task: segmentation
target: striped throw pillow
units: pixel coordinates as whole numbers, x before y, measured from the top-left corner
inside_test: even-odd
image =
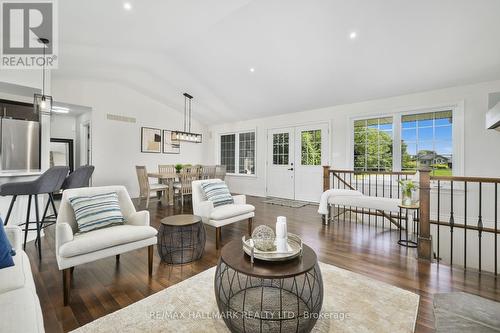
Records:
[[[214,207],[235,203],[232,197],[226,184],[222,182],[218,182],[212,183],[207,182],[205,183],[201,183],[201,187],[205,195],[208,200],[213,202]]]
[[[124,223],[124,219],[119,204],[117,192],[112,192],[91,196],[80,196],[69,198],[70,203],[73,208],[78,226],[78,232],[82,233],[115,225]]]

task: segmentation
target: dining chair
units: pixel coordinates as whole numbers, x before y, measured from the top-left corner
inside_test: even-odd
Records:
[[[184,171],[179,174],[179,182],[174,183],[174,188],[176,189],[177,193],[177,194],[181,196],[181,204],[183,207],[184,203],[184,200],[186,196],[191,196],[192,194],[192,182],[196,180],[198,180],[196,173],[192,173],[188,171],[183,169],[183,170]]]
[[[202,166],[200,165],[194,165],[191,169],[191,174],[198,179],[201,179]]]
[[[203,166],[202,167],[202,172],[201,179],[211,179],[215,178],[216,168],[216,166],[209,166],[205,165]]]
[[[162,174],[168,175],[172,175],[172,179],[176,177],[176,170],[174,165],[159,165],[158,168],[158,172]]]
[[[148,208],[151,195],[152,192],[162,192],[166,199],[168,196],[169,189],[168,185],[162,184],[151,184],[149,181],[148,174],[145,166],[136,166],[136,171],[138,179],[139,187],[140,191],[139,198],[139,206],[142,201],[142,199],[146,198],[146,208]]]
[[[225,180],[226,172],[226,166],[224,165],[217,165],[216,168],[215,173],[215,177],[213,178],[218,179]]]

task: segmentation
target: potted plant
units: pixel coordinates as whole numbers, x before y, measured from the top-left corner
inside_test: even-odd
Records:
[[[183,167],[183,165],[181,164],[177,164],[175,165],[176,173],[180,173]]]
[[[401,187],[402,193],[402,204],[408,206],[412,205],[412,193],[416,191],[417,187],[413,181],[411,180],[400,180],[398,181]]]

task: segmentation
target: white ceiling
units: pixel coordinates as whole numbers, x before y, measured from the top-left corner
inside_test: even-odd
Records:
[[[219,123],[323,107],[477,82],[500,79],[500,1],[494,0],[212,0],[167,0],[129,1],[134,9],[125,11],[121,0],[59,0],[60,64],[53,77],[88,78],[117,81],[180,111],[183,106],[183,91],[194,95],[193,116],[208,124]],[[355,30],[358,37],[352,40],[348,37]]]

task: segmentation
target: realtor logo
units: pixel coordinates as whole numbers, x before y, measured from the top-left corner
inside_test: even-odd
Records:
[[[54,0],[38,1],[32,1],[28,2],[24,1],[0,0],[1,16],[1,57],[0,68],[7,68],[30,69],[44,66],[49,69],[57,68],[57,36],[56,3]]]

